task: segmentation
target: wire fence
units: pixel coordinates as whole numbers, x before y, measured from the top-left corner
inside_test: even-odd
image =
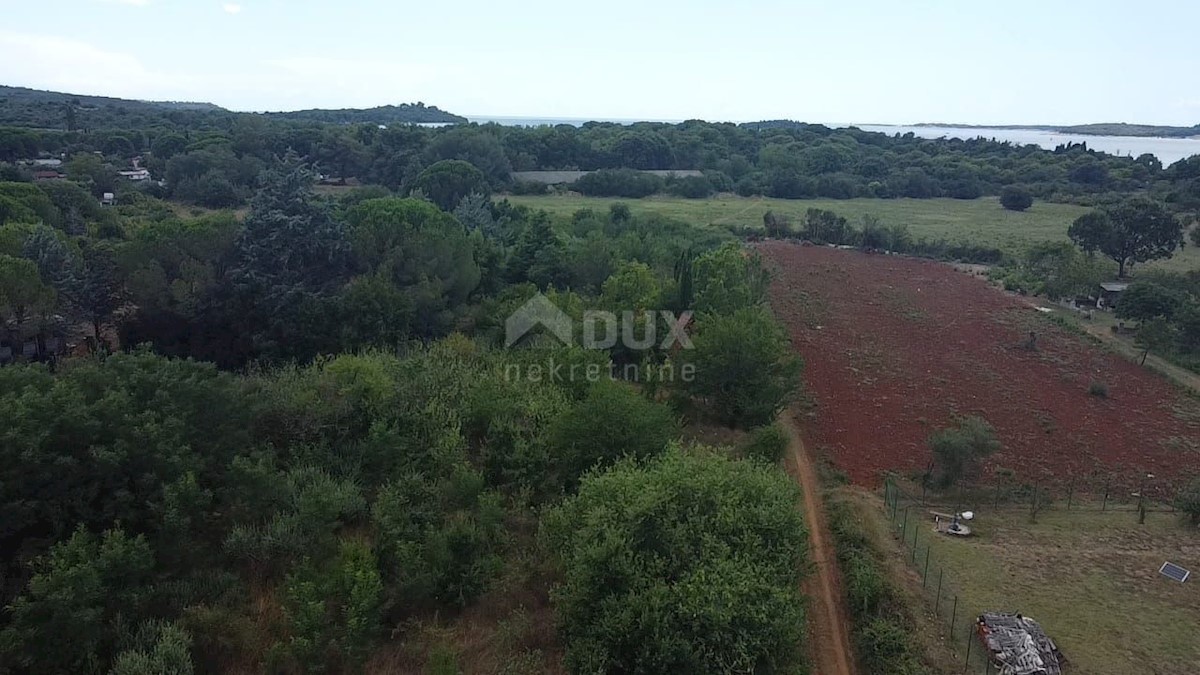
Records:
[[[1004,482],[935,494],[923,488],[905,490],[897,479],[888,478],[885,483],[884,504],[893,534],[900,544],[907,563],[915,570],[920,580],[922,593],[931,610],[937,635],[944,639],[962,673],[1001,673],[978,633],[978,616],[986,611],[1019,611],[1018,607],[981,607],[973,605],[960,584],[935,551],[937,538],[949,536],[937,532],[936,513],[952,518],[966,509],[1027,510],[1032,520],[1044,512],[1058,509],[1108,513],[1116,517],[1137,518],[1144,522],[1145,514],[1174,512],[1174,487],[1167,483],[1158,483],[1152,474],[1119,480],[1107,476],[1097,481],[1076,480],[1043,485],[1034,483],[1019,486]]]
[[[1111,514],[1115,517],[1136,518],[1143,523],[1147,513],[1172,513],[1176,511],[1176,495],[1185,481],[1167,481],[1147,472],[1135,472],[1122,475],[1097,473],[1059,480],[1049,478],[1019,483],[1012,475],[997,474],[991,482],[936,492],[923,486],[889,476],[885,482],[884,504],[893,534],[900,543],[907,562],[919,576],[923,595],[932,611],[938,637],[942,637],[964,673],[1001,673],[977,632],[978,615],[986,611],[1018,611],[1014,608],[972,606],[963,593],[964,589],[939,557],[934,542],[948,535],[937,533],[934,512],[953,517],[965,510],[1026,511],[1032,521],[1048,511],[1061,510]]]
[[[973,607],[963,598],[962,590],[933,552],[933,537],[937,536],[930,519],[926,517],[925,506],[921,498],[907,493],[890,479],[885,484],[885,507],[894,535],[901,544],[907,562],[914,568],[920,577],[922,593],[932,610],[934,623],[938,637],[944,638],[946,646],[953,654],[963,673],[1000,674],[1000,669],[992,660],[977,636],[976,627],[977,616],[986,608]]]
[[[1034,517],[1045,510],[1058,509],[1120,513],[1176,513],[1177,497],[1189,481],[1177,478],[1166,479],[1149,472],[1128,472],[1123,474],[1093,473],[1061,478],[1049,474],[1039,479],[1017,480],[1012,474],[998,473],[988,480],[937,493],[920,484],[912,488],[911,498],[924,505],[938,504],[961,512],[964,505],[996,511],[1027,510]],[[901,482],[889,478],[889,483],[897,488]]]

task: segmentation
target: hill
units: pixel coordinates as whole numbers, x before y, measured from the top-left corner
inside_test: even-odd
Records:
[[[0,86],[0,126],[94,130],[140,128],[162,124],[175,125],[198,125],[219,118],[257,114],[231,111],[208,102],[146,101],[37,90],[21,87]],[[348,124],[365,123],[386,124],[409,123],[453,123],[466,122],[464,118],[421,103],[365,109],[315,110],[262,113],[262,115],[278,119]]]

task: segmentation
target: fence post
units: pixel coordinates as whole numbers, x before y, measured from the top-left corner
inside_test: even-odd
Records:
[[[969,668],[973,640],[969,632],[967,636],[968,640],[967,642],[966,657],[963,671],[964,675],[966,674]]]
[[[1069,486],[1068,493],[1067,506],[1067,510],[1071,510],[1073,499],[1073,494],[1075,482],[1075,478],[1073,476]]]
[[[935,617],[940,615],[940,600],[942,589],[942,585],[944,572],[944,568],[939,568],[939,576],[937,593],[935,605]]]
[[[918,543],[919,529],[920,531],[919,523],[914,523],[914,537],[912,545],[912,556],[911,563],[915,564]]]
[[[923,582],[923,588],[927,587],[927,582],[932,544],[930,543],[927,547],[927,553],[924,567]]]
[[[950,635],[951,639],[953,638],[954,624],[956,620],[958,598],[955,594],[952,611],[952,616],[950,622]]]
[[[908,515],[910,507],[906,505],[906,509],[904,513],[904,517],[902,527],[902,541],[906,540],[907,527],[907,523]]]
[[[1111,478],[1107,478],[1106,480],[1103,499],[1102,504],[1102,512],[1106,510],[1107,501],[1109,496]]]

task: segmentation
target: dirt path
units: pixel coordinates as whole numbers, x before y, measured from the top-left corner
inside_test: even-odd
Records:
[[[810,554],[816,572],[804,581],[804,590],[811,603],[809,616],[810,634],[810,656],[816,675],[855,675],[856,669],[849,638],[849,623],[841,588],[835,553],[826,521],[820,484],[815,466],[803,443],[797,425],[788,410],[779,419],[789,437],[792,463],[803,493],[805,519],[810,531]]]

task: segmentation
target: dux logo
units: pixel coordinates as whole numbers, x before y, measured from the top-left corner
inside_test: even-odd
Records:
[[[677,345],[685,350],[693,347],[686,330],[692,318],[692,311],[683,312],[677,317],[674,312],[664,310],[622,311],[619,316],[612,311],[588,310],[583,313],[582,326],[582,346],[587,349],[609,349],[619,342],[625,347],[636,350],[650,349],[657,344],[663,349],[669,349]],[[540,327],[562,345],[574,344],[574,320],[539,292],[506,319],[505,326],[507,347],[521,344],[534,329]],[[662,324],[668,329],[665,338],[659,343],[656,338]]]

